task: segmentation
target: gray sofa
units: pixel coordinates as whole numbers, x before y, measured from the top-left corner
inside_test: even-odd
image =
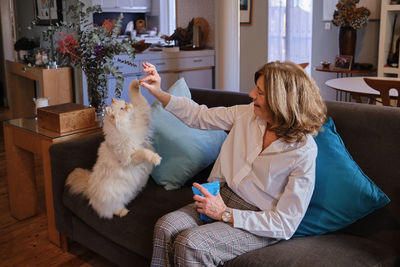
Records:
[[[324,235],[295,238],[268,247],[244,254],[226,263],[225,266],[400,266],[400,109],[361,104],[334,102],[327,102],[328,112],[333,118],[339,133],[352,156],[363,170],[392,200],[389,204],[342,230]],[[103,139],[102,134],[94,134],[70,141],[53,145],[50,149],[56,226],[59,231],[70,239],[79,243],[121,266],[148,266],[151,260],[153,227],[158,218],[168,212],[175,210],[192,201],[192,193],[189,185],[193,181],[204,182],[212,166],[210,166],[194,177],[184,188],[173,191],[166,191],[150,179],[143,192],[127,206],[130,211],[126,217],[109,220],[100,219],[88,205],[88,201],[82,197],[70,195],[63,185],[67,176],[75,167],[91,168],[95,162],[98,148]],[[247,94],[213,90],[191,89],[192,97],[196,102],[208,105],[209,107],[221,105],[227,106],[251,102]]]

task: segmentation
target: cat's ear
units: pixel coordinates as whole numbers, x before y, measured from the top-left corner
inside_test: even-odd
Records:
[[[115,101],[115,99],[113,98],[111,98],[111,103],[112,105]]]
[[[106,109],[106,114],[111,115],[112,115],[112,109],[111,108],[107,106]]]

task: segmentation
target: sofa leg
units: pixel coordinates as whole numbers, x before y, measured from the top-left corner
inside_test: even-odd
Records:
[[[64,252],[68,252],[68,240],[67,236],[60,234],[61,248],[62,251]]]

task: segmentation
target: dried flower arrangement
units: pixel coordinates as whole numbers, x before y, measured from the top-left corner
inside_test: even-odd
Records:
[[[337,10],[334,11],[332,23],[335,25],[341,27],[348,27],[352,28],[356,30],[360,29],[366,24],[369,17],[371,13],[367,8],[363,7],[356,7],[360,0],[340,0],[336,5]]]

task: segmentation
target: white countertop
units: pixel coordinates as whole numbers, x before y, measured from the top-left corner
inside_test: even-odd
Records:
[[[142,60],[161,59],[176,58],[193,57],[215,56],[215,50],[207,49],[199,50],[195,50],[185,51],[181,50],[178,52],[153,51],[149,51],[149,49],[146,50],[140,53],[136,53],[135,56],[135,60]],[[129,56],[125,55],[120,55],[116,57],[120,57],[125,58]]]

